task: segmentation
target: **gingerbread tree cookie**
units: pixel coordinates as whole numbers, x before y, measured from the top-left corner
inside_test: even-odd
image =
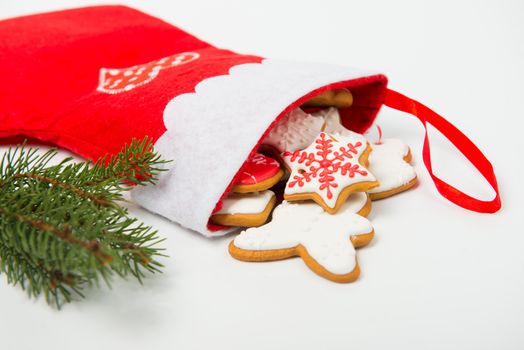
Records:
[[[359,137],[343,136],[339,134],[332,135],[321,132],[310,146],[301,151],[289,152],[284,152],[282,156],[291,173],[284,192],[284,198],[289,201],[306,200],[310,199],[316,202],[331,214],[336,213],[351,193],[367,191],[379,185],[376,179],[366,168],[368,155],[371,150],[368,143]]]
[[[279,260],[295,256],[300,256],[309,268],[321,276],[336,282],[351,282],[358,278],[360,272],[356,256],[355,248],[363,246],[370,242],[375,234],[370,222],[358,213],[365,214],[369,213],[370,205],[366,193],[356,193],[351,196],[338,213],[333,215],[326,212],[319,206],[314,203],[292,203],[285,201],[274,209],[272,222],[257,228],[250,228],[239,235],[229,244],[229,252],[234,258],[245,261],[264,261]]]

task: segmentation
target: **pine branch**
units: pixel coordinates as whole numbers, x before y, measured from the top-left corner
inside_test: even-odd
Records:
[[[70,191],[75,193],[82,197],[88,198],[99,205],[103,206],[107,206],[111,203],[105,199],[97,196],[88,192],[77,186],[71,185],[62,181],[57,180],[53,178],[31,173],[25,173],[23,174],[18,174],[13,177],[18,178],[29,178],[33,179],[55,186],[59,186]]]
[[[162,265],[155,259],[163,254],[157,247],[160,240],[152,228],[129,216],[127,209],[119,205],[123,200],[123,192],[129,190],[132,186],[153,183],[165,163],[153,149],[150,141],[146,138],[140,142],[135,140],[116,155],[104,157],[94,164],[86,162],[73,162],[72,158],[68,158],[55,165],[50,165],[50,161],[56,156],[56,150],[51,150],[39,155],[36,150],[22,145],[6,152],[0,162],[0,273],[6,273],[8,283],[20,285],[32,298],[43,294],[48,302],[58,305],[71,300],[73,293],[82,296],[81,290],[87,286],[98,285],[101,280],[109,285],[113,275],[124,277],[131,275],[141,281],[145,271],[157,272]]]

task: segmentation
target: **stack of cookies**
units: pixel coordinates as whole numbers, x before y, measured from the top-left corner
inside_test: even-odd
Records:
[[[366,217],[371,212],[371,201],[386,198],[411,188],[417,181],[416,173],[410,164],[411,154],[409,147],[399,140],[387,139],[372,143],[362,135],[346,129],[341,122],[338,109],[350,106],[353,100],[349,90],[334,90],[316,97],[286,115],[271,131],[256,154],[244,166],[222,208],[212,216],[211,221],[221,225],[247,227],[230,243],[229,250],[233,257],[246,261],[261,261],[278,260],[299,255],[308,266],[319,275],[337,282],[352,282],[360,275],[355,249],[370,243],[375,233],[372,224]]]

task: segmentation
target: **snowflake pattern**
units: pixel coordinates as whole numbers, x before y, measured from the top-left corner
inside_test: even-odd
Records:
[[[363,165],[359,163],[359,159],[366,149],[368,145],[363,143],[361,138],[344,136],[338,134],[332,135],[321,132],[310,146],[304,150],[292,152],[283,152],[282,157],[291,170],[291,174],[286,187],[285,194],[290,195],[302,193],[318,193],[328,208],[335,208],[338,197],[345,188],[356,183],[370,181],[370,187],[375,185],[375,178]]]

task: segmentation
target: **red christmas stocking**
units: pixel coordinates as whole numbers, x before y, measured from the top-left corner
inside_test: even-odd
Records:
[[[208,223],[210,215],[220,207],[222,198],[228,193],[244,163],[256,150],[273,125],[286,113],[319,93],[336,88],[350,88],[355,102],[350,108],[340,110],[342,121],[347,128],[363,133],[370,126],[384,101],[395,108],[418,115],[421,120],[434,124],[437,118],[421,118],[420,109],[397,105],[405,103],[386,88],[387,80],[384,75],[338,66],[280,61],[239,54],[214,47],[169,24],[130,8],[119,6],[99,6],[16,18],[0,22],[0,74],[3,80],[0,90],[0,138],[23,136],[54,144],[91,159],[116,152],[133,138],[152,137],[155,147],[165,158],[175,160],[161,176],[157,185],[134,189],[134,199],[144,207],[205,235],[217,235],[227,231]],[[492,171],[485,169],[489,163],[476,148],[467,145],[474,162],[482,162],[480,171],[496,189],[496,180]],[[472,202],[458,204],[478,211],[495,211],[500,202],[498,196],[492,204],[479,208]],[[455,202],[460,202],[455,192],[434,178],[440,192]]]

